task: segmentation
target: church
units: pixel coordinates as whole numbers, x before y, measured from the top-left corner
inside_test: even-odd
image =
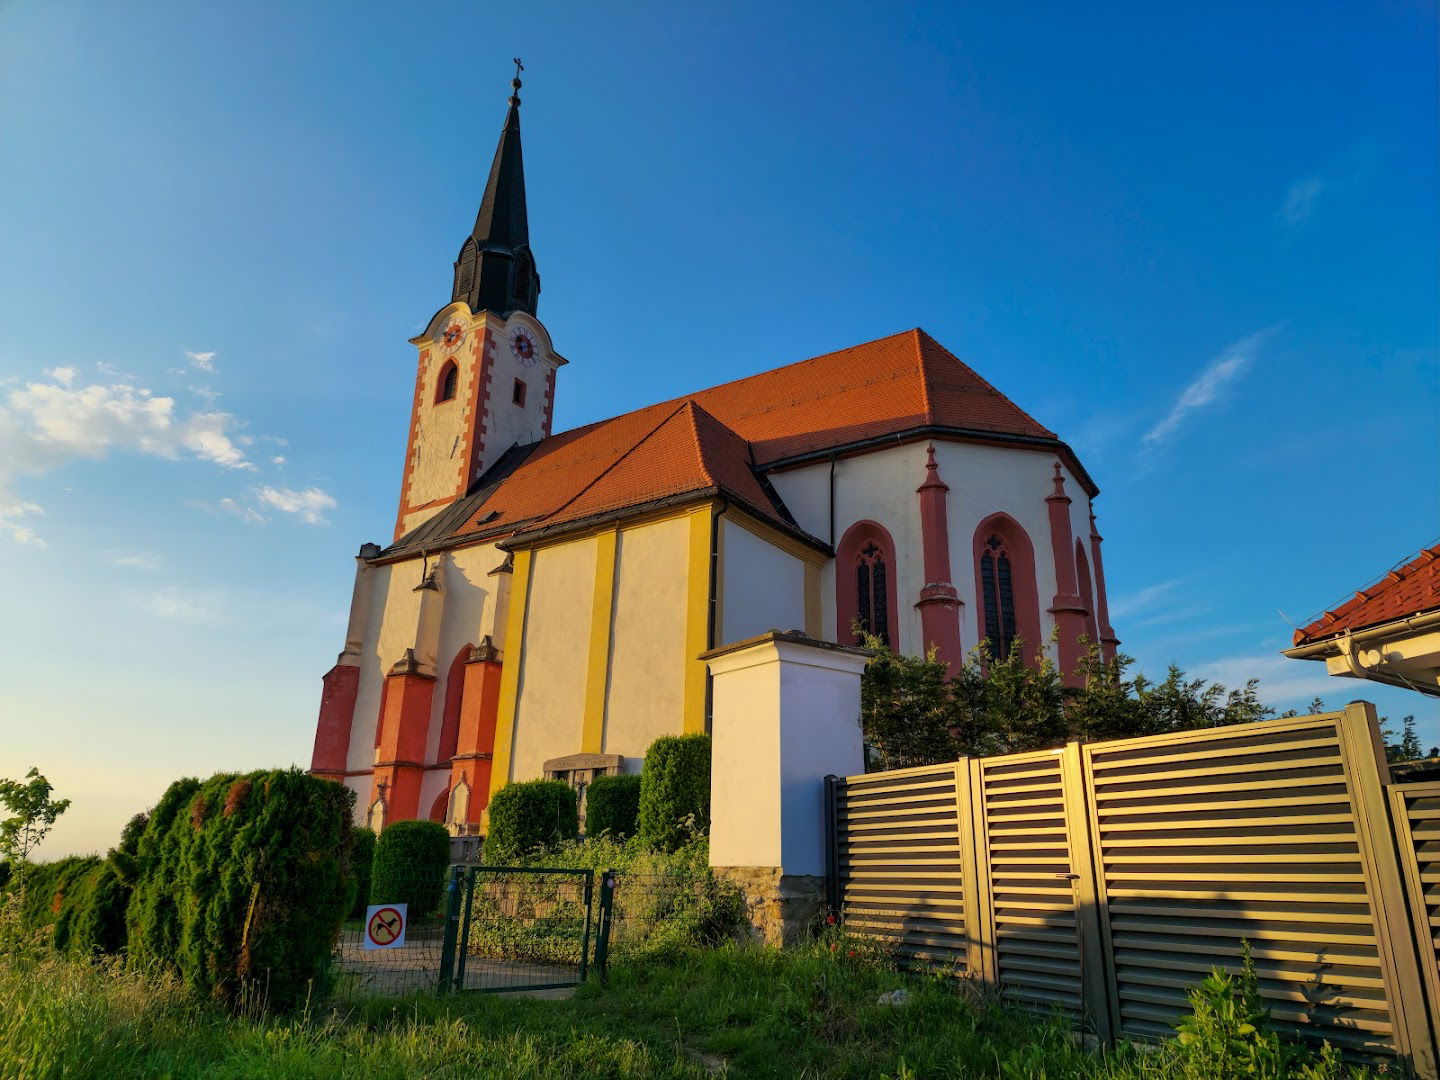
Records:
[[[552,776],[580,787],[597,774],[640,771],[647,748],[658,736],[710,730],[712,692],[703,653],[775,629],[799,630],[816,639],[853,645],[862,627],[908,655],[933,649],[953,669],[982,638],[1001,651],[1018,640],[1072,674],[1088,639],[1114,654],[1093,501],[1099,490],[1071,448],[921,329],[911,329],[559,433],[551,428],[566,363],[537,316],[541,280],[529,242],[517,79],[476,220],[453,265],[452,296],[418,336],[410,424],[392,542],[360,547],[344,647],[323,685],[311,771],[354,788],[359,818],[374,828],[413,817],[443,821],[456,836],[480,833],[490,795],[509,782]]]

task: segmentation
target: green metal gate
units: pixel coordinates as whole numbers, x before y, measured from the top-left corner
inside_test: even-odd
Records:
[[[446,912],[438,985],[440,991],[504,992],[548,990],[577,986],[593,969],[604,980],[615,878],[612,872],[601,873],[597,891],[596,871],[584,869],[458,865],[451,868],[446,897]]]

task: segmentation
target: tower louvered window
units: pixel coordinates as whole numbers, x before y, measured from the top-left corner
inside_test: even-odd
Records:
[[[995,657],[1002,658],[1008,655],[1016,637],[1016,616],[1011,561],[1004,539],[996,533],[987,539],[980,561],[980,571],[985,634]]]
[[[440,388],[436,401],[447,401],[453,399],[456,395],[457,390],[458,368],[453,362],[447,365],[442,375]]]
[[[856,567],[858,608],[857,621],[863,631],[874,634],[888,646],[890,642],[888,628],[888,581],[887,568],[881,549],[872,541],[863,546],[858,554]]]

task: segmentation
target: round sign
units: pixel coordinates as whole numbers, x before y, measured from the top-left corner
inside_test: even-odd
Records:
[[[374,946],[387,947],[396,942],[404,933],[404,914],[395,907],[385,906],[375,911],[368,920],[366,931],[367,936]]]

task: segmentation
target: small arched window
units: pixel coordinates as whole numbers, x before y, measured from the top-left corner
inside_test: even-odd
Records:
[[[898,648],[898,620],[895,600],[896,588],[896,561],[893,541],[885,528],[874,521],[859,521],[848,529],[837,546],[836,567],[837,642],[859,644],[860,637],[856,630],[873,634],[892,649]]]
[[[458,379],[458,368],[454,361],[449,361],[442,370],[437,386],[436,403],[452,400],[456,396]]]

